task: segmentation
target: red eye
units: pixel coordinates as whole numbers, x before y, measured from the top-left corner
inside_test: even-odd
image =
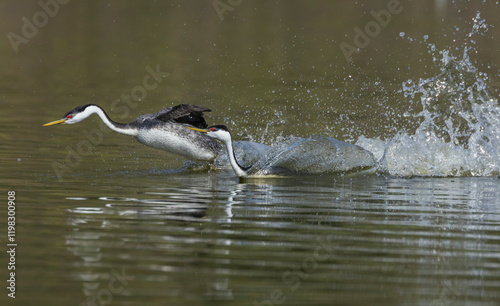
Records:
[[[67,117],[69,120],[72,116],[71,115],[67,115]]]
[[[210,128],[210,131],[214,131],[214,128]]]

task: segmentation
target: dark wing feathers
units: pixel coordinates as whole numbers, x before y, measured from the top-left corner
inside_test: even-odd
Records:
[[[166,108],[154,114],[157,119],[165,122],[172,121],[178,123],[185,124],[189,124],[195,127],[201,128],[205,128],[208,126],[203,116],[203,112],[210,112],[211,110],[205,107],[188,104],[181,104],[176,106]]]

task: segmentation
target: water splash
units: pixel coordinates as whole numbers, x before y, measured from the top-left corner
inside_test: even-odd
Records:
[[[275,147],[267,154],[267,158],[254,165],[264,173],[268,170],[277,169],[285,169],[290,173],[311,174],[336,173],[344,173],[362,171],[372,169],[376,166],[376,162],[372,154],[359,146],[343,142],[329,137],[316,135],[306,138],[298,138],[285,144]]]
[[[472,51],[476,52],[474,37],[485,33],[489,28],[478,12],[473,21],[472,31],[467,35],[468,40],[465,44],[461,56],[455,58],[449,50],[439,50],[434,44],[426,43],[435,63],[440,65],[440,72],[437,76],[417,81],[409,80],[403,83],[402,92],[410,103],[420,103],[421,111],[415,114],[406,114],[422,122],[412,136],[403,131],[388,141],[363,138],[358,139],[357,144],[373,152],[376,157],[383,147],[384,153],[380,161],[380,170],[393,175],[404,176],[485,176],[498,175],[500,171],[500,108],[497,100],[490,95],[487,88],[488,80],[487,74],[479,71],[471,61],[469,55]]]
[[[475,40],[478,35],[484,35],[488,30],[488,25],[477,12],[470,32],[466,36],[466,42],[458,49],[439,49],[426,34],[421,41],[403,32],[399,33],[400,37],[412,43],[424,44],[435,65],[440,69],[436,76],[428,78],[421,78],[417,81],[410,79],[403,83],[400,92],[412,111],[402,114],[386,109],[388,118],[400,116],[414,120],[418,127],[414,132],[400,131],[389,139],[359,137],[354,145],[323,136],[313,136],[306,138],[278,135],[271,133],[273,120],[260,130],[261,134],[260,138],[250,137],[251,142],[240,142],[235,144],[235,149],[238,160],[245,166],[253,165],[260,170],[279,168],[287,169],[295,173],[315,174],[364,170],[376,167],[380,172],[400,176],[492,176],[500,174],[500,108],[497,100],[488,91],[489,78],[487,74],[480,71],[471,60],[470,55],[478,52]],[[262,142],[272,134],[272,147],[258,144],[252,141]],[[278,123],[283,125],[283,114],[277,110],[273,115],[279,119]],[[366,84],[380,85],[379,80],[369,79]],[[221,158],[220,167],[228,167],[227,159]],[[309,98],[319,98],[308,90],[304,93]],[[349,130],[348,135],[355,135],[354,130]],[[322,105],[316,104],[317,108],[321,110]],[[340,114],[340,121],[346,120]],[[352,81],[359,86],[359,81]],[[347,141],[355,140],[355,136]]]
[[[249,141],[240,141],[234,142],[234,149],[237,160],[245,167],[252,166],[251,176],[256,177],[272,175],[303,174],[348,173],[363,171],[366,172],[371,170],[375,171],[377,163],[372,154],[359,146],[343,142],[329,137],[316,135],[307,138],[295,137],[291,137],[272,146],[273,147]],[[218,156],[215,167],[229,169],[230,165],[226,154]]]

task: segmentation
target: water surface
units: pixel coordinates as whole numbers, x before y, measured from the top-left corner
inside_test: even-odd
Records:
[[[1,177],[5,200],[9,189],[16,191],[16,301],[25,305],[360,305],[497,305],[500,300],[500,150],[500,112],[498,104],[499,39],[498,6],[495,2],[401,1],[402,13],[393,14],[388,24],[347,62],[339,43],[354,43],[355,27],[364,28],[373,18],[372,12],[387,9],[388,2],[288,1],[241,1],[220,17],[211,2],[149,1],[134,4],[117,1],[68,2],[16,52],[6,35],[22,33],[23,16],[30,19],[41,9],[39,5],[8,1],[0,7],[0,25],[4,39],[0,39]],[[193,103],[212,108],[206,122],[229,125],[235,140],[262,143],[287,152],[291,145],[317,135],[359,145],[373,155],[377,165],[373,174],[322,173],[240,180],[226,166],[184,168],[184,158],[143,146],[131,138],[101,129],[97,116],[75,125],[44,127],[40,125],[59,118],[72,108],[89,103],[99,103],[115,121],[130,122],[137,116],[179,103]],[[308,152],[317,153],[318,169],[334,162],[313,145]],[[144,91],[144,77],[158,70],[157,79]],[[15,302],[4,292],[0,297],[1,305]],[[0,274],[7,280],[7,256]],[[296,167],[310,162],[297,156]],[[1,241],[6,251],[6,230]]]

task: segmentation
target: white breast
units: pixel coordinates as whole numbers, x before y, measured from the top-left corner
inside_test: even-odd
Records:
[[[170,131],[166,129],[156,129],[151,129],[142,130],[137,134],[137,140],[143,144],[154,148],[185,156],[191,159],[212,161],[216,157],[216,153],[202,141],[197,141],[200,135],[192,134],[190,130],[186,129],[186,133],[182,135]]]

